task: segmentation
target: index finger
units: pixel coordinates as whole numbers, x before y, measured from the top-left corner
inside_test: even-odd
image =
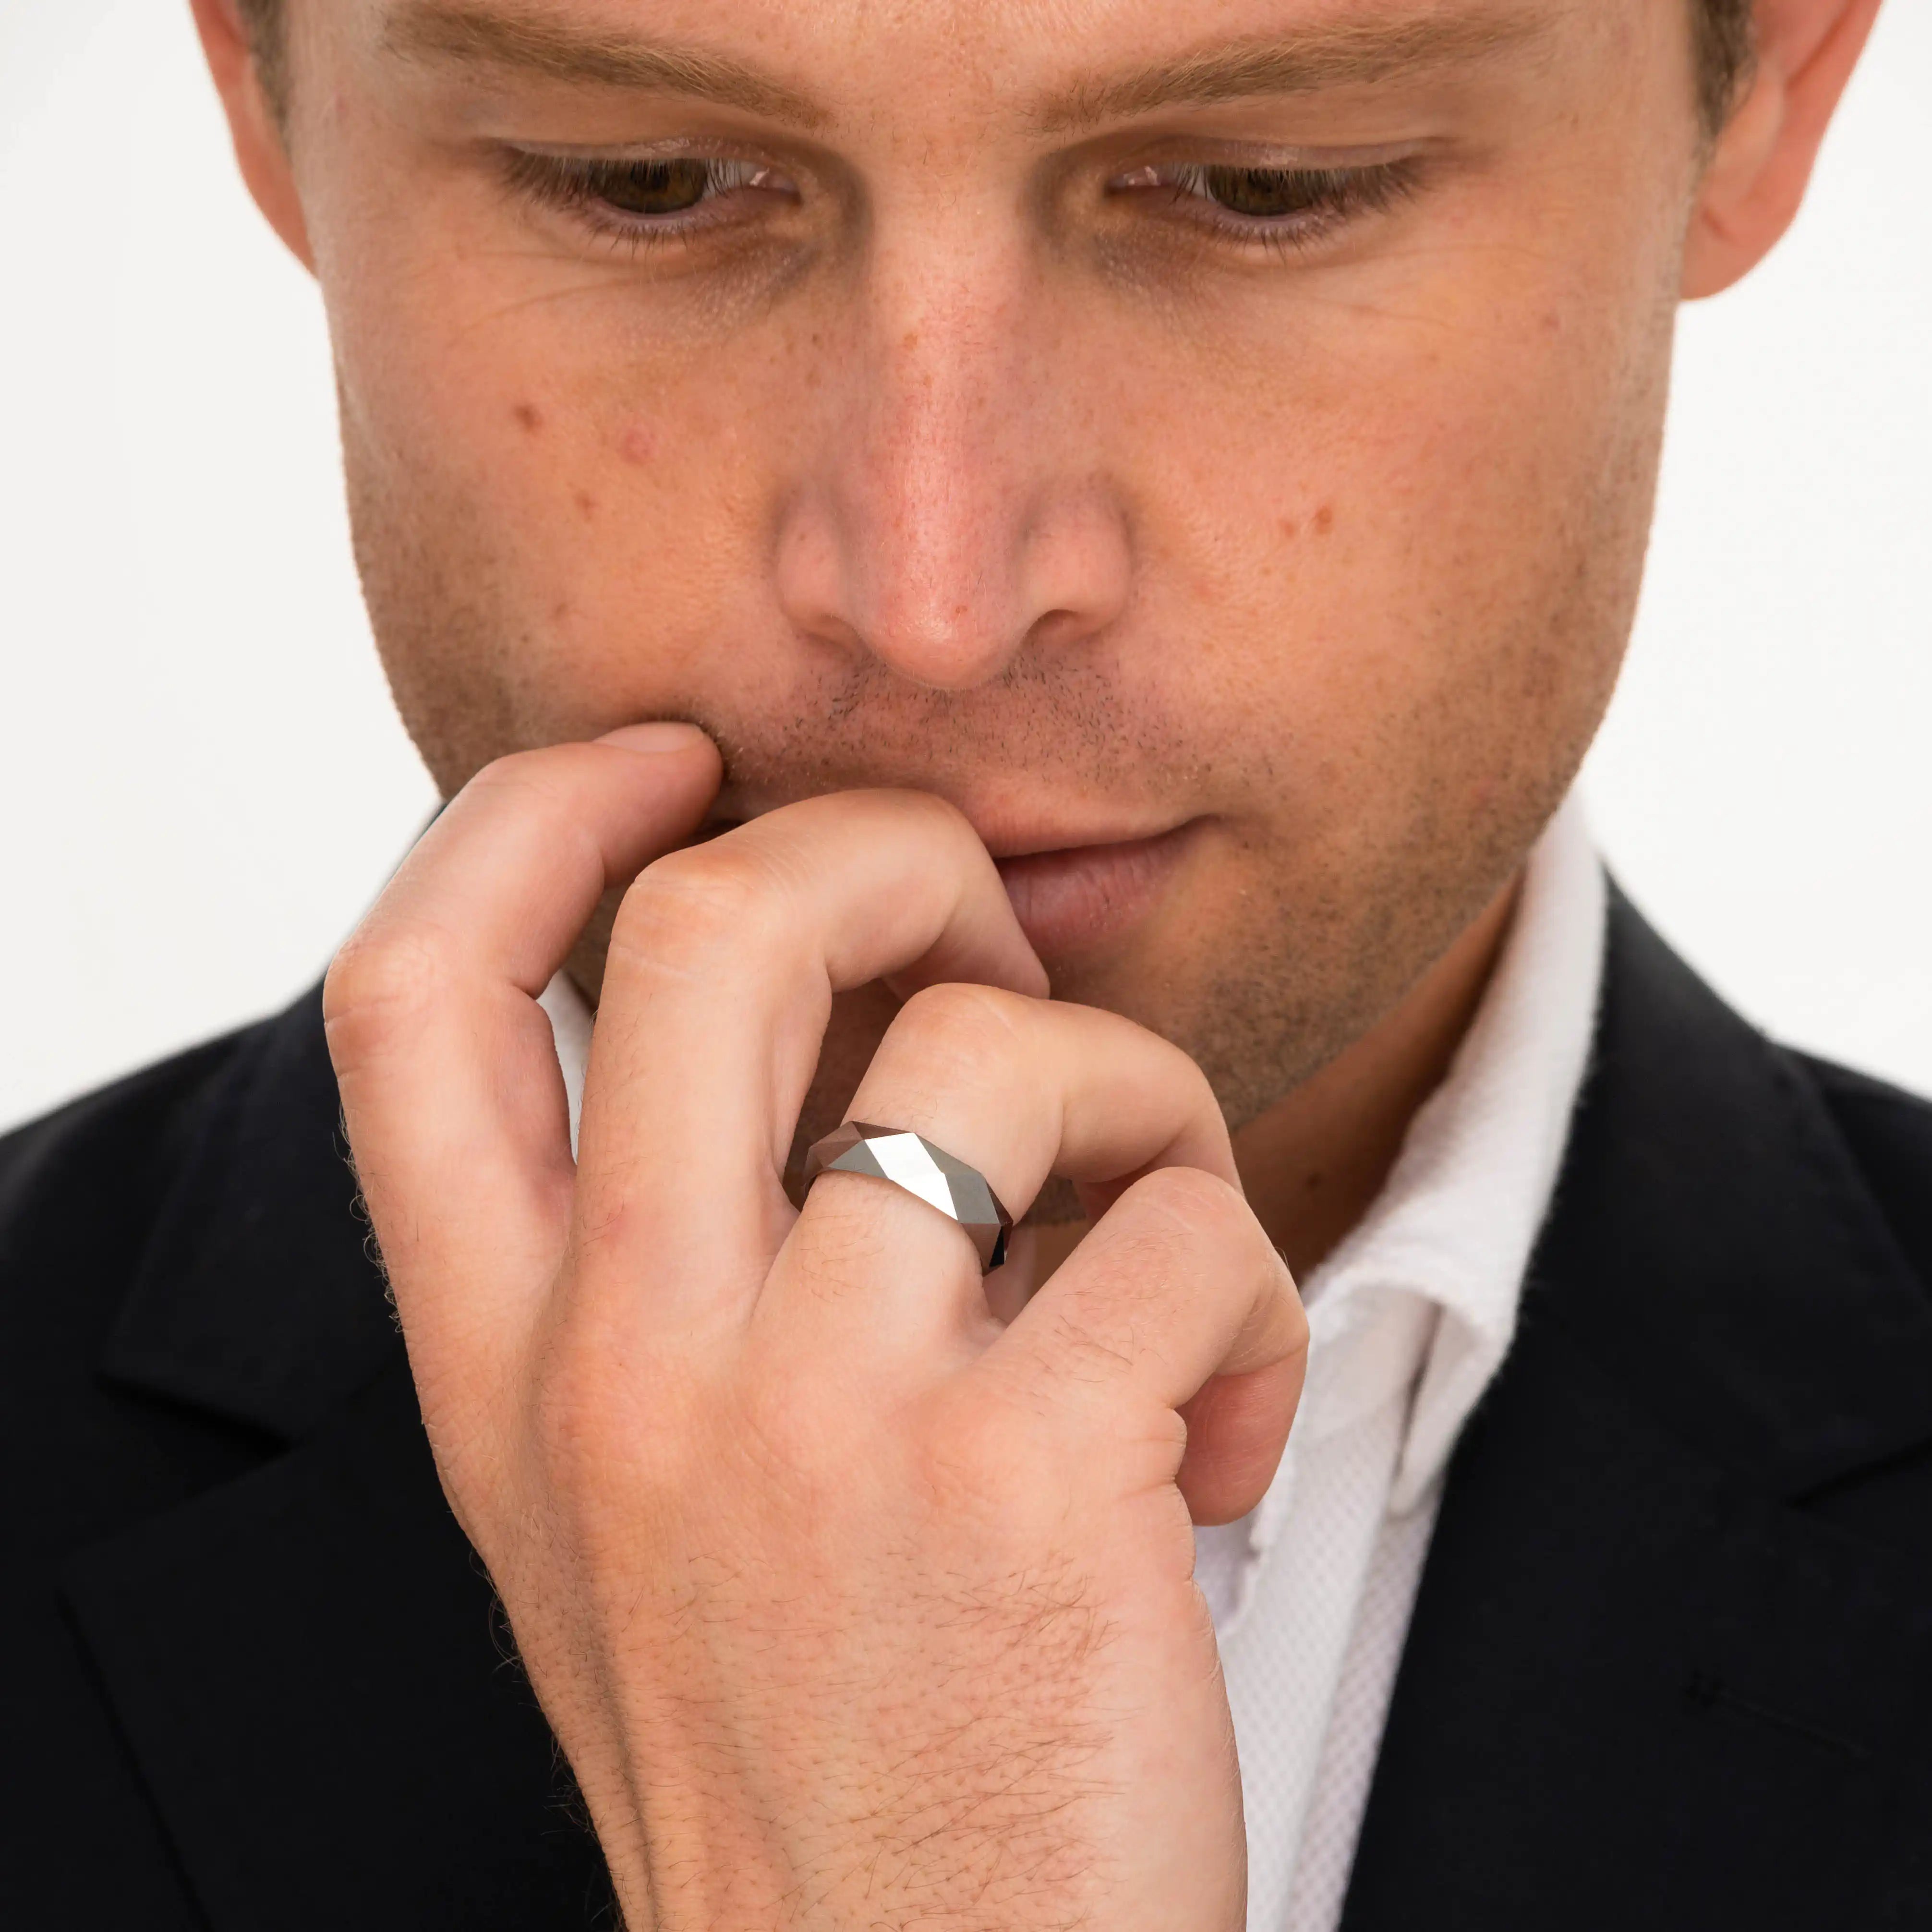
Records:
[[[634,728],[608,741],[526,752],[496,762],[471,782],[433,824],[332,965],[325,987],[325,1022],[358,1174],[406,1327],[417,1324],[441,1283],[461,1283],[466,1320],[520,1294],[567,1238],[572,1170],[562,1088],[548,1019],[536,1002],[605,891],[694,829],[716,790],[721,770],[716,748],[694,727],[666,724]]]

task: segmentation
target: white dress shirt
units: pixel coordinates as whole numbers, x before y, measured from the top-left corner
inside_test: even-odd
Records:
[[[1514,918],[1492,980],[1445,1082],[1414,1118],[1390,1180],[1363,1221],[1301,1286],[1312,1328],[1308,1378],[1284,1462],[1259,1508],[1237,1524],[1197,1532],[1197,1577],[1214,1612],[1239,1748],[1250,1851],[1249,1932],[1332,1932],[1338,1922],[1385,1716],[1452,1448],[1510,1346],[1527,1258],[1550,1202],[1590,1046],[1600,982],[1606,897],[1604,876],[1574,800],[1555,818],[1531,857]],[[544,995],[565,1074],[574,1144],[592,1018],[576,988],[560,975]]]

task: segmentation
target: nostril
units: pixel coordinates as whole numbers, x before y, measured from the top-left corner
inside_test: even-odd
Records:
[[[1043,650],[1064,649],[1083,642],[1100,631],[1118,614],[1118,608],[1104,613],[1090,610],[1084,611],[1063,606],[1047,611],[1034,623],[1028,641]]]

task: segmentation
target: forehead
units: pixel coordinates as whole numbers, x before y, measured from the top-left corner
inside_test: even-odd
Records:
[[[1559,39],[1566,26],[1622,10],[1623,0],[1199,0],[1179,9],[1157,0],[363,0],[358,10],[364,46],[388,61],[496,83],[706,96],[744,111],[822,128],[848,116],[946,104],[1022,117],[1051,132],[1177,104],[1208,105],[1263,93],[1287,96],[1384,87],[1518,61]]]

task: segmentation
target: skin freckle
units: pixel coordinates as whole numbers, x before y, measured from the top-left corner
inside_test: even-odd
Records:
[[[1332,506],[1324,505],[1317,510],[1312,520],[1312,528],[1316,535],[1328,536],[1334,526],[1335,514]]]
[[[514,418],[523,430],[531,434],[538,434],[542,429],[543,420],[542,412],[535,404],[523,401],[516,405],[512,412]]]

